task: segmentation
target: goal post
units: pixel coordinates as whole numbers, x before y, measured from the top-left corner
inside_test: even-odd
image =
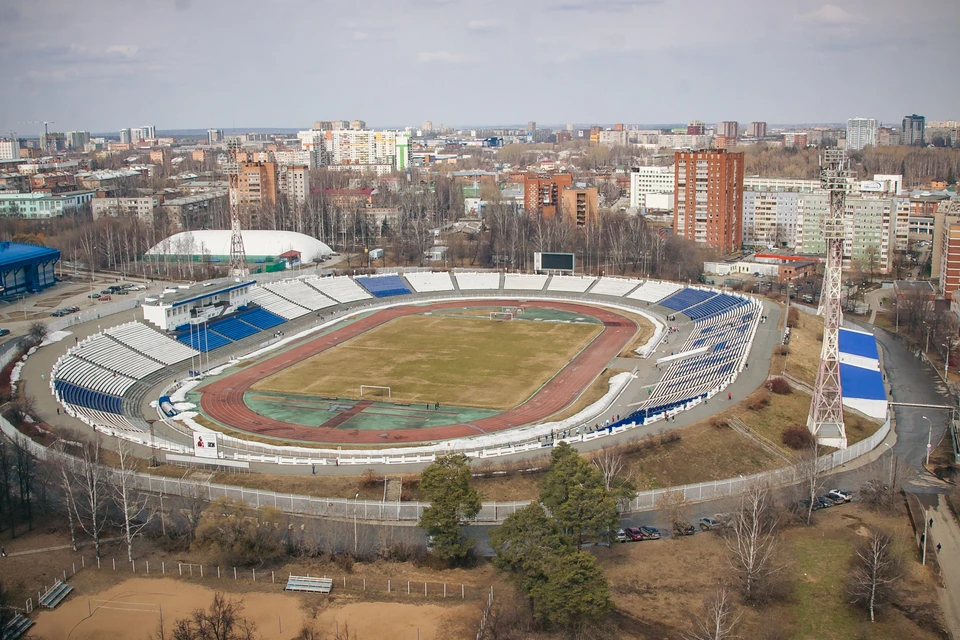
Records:
[[[492,311],[489,315],[489,320],[513,320],[515,315],[511,312],[501,311]]]
[[[387,398],[391,398],[391,389],[389,386],[369,385],[360,385],[360,397],[362,398],[366,389],[369,395],[373,395],[383,397],[385,390]]]

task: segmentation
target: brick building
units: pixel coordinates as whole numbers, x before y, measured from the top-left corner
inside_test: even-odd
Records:
[[[739,250],[742,244],[743,190],[743,153],[730,153],[725,150],[705,150],[701,151],[675,151],[675,194],[674,234],[727,253]]]

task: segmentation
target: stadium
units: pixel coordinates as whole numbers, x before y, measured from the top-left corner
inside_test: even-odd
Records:
[[[97,430],[160,450],[168,461],[246,467],[252,462],[315,465],[425,462],[442,452],[456,450],[474,457],[491,457],[538,449],[561,440],[586,442],[659,422],[708,401],[731,384],[746,365],[762,316],[780,311],[748,296],[711,288],[628,278],[457,271],[406,270],[369,276],[291,276],[281,273],[177,287],[145,299],[135,321],[103,329],[70,347],[51,369],[49,387],[66,411]]]

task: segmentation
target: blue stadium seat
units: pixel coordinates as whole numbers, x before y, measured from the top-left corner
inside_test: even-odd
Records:
[[[236,318],[228,318],[210,324],[208,328],[213,331],[231,340],[236,341],[258,333],[261,329],[241,321]]]
[[[695,289],[688,287],[677,292],[659,302],[660,305],[676,311],[680,311],[702,302],[716,295],[715,291]]]
[[[226,345],[231,344],[232,341],[214,332],[207,330],[203,325],[197,325],[193,330],[179,335],[175,339],[203,352],[207,352]]]
[[[92,409],[110,413],[121,414],[122,399],[118,397],[91,390],[62,380],[55,380],[55,389],[64,402]]]
[[[269,329],[279,325],[285,323],[285,319],[262,308],[258,308],[236,316],[237,319],[261,330]]]
[[[358,277],[354,278],[355,282],[359,284],[369,291],[372,295],[378,298],[410,294],[411,290],[407,287],[399,276],[395,275],[386,275],[388,276],[368,277]]]

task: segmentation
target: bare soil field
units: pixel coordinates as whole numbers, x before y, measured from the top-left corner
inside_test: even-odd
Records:
[[[293,366],[254,385],[254,390],[349,398],[359,397],[359,385],[391,386],[391,399],[396,402],[439,402],[446,405],[506,410],[517,406],[527,399],[601,332],[601,326],[584,324],[516,322],[495,322],[482,319],[435,316],[409,316],[396,319]]]

